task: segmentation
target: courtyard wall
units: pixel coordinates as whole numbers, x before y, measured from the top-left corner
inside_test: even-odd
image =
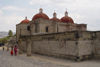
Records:
[[[40,34],[29,36],[21,36],[20,38],[22,41],[22,48],[23,46],[22,50],[25,52],[27,52],[28,45],[27,44],[27,39],[30,39],[31,43],[31,51],[32,53],[36,53],[46,55],[58,57],[61,57],[69,59],[78,60],[83,60],[93,58],[98,58],[98,57],[100,54],[100,33],[99,31],[95,32],[87,31],[74,31],[70,32],[66,32],[58,33],[44,34]]]

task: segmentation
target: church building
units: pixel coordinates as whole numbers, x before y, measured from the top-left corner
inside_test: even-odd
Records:
[[[64,17],[60,18],[62,19],[57,18],[57,15],[54,11],[53,16],[54,17],[50,19],[44,12],[43,14],[43,9],[41,8],[40,7],[39,11],[40,12],[33,16],[33,17],[31,21],[27,19],[27,18],[26,16],[24,21],[23,19],[19,24],[16,25],[16,29],[17,41],[20,35],[31,35],[40,34],[55,33],[61,32],[74,31],[86,31],[87,29],[87,24],[80,24],[74,23],[74,21],[70,16],[69,18],[68,13],[66,10]]]
[[[43,10],[44,9],[40,8],[38,13],[37,14],[33,16],[32,20],[28,20],[26,16],[24,21],[23,19],[19,24],[16,25],[16,38],[18,42],[18,47],[20,55],[21,54],[25,52],[27,53],[27,56],[31,56],[33,52],[34,53],[39,54],[52,56],[65,58],[67,59],[71,59],[77,61],[90,59],[95,58],[100,58],[100,31],[87,31],[87,24],[79,24],[75,23],[73,19],[70,17],[69,16],[67,10],[65,13],[64,17],[60,18],[62,19],[57,18],[57,14],[55,11],[53,14],[53,18],[49,18],[44,12],[43,14]]]

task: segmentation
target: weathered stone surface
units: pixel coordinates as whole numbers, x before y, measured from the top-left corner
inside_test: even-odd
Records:
[[[19,50],[19,54],[23,54],[23,45],[22,47],[23,44],[21,39],[20,38],[18,46]]]
[[[91,33],[89,32],[82,32],[82,37],[85,38],[91,38]]]
[[[26,40],[25,39],[24,40],[22,35],[22,38],[23,48],[24,48],[26,49],[21,49],[24,51],[28,49],[29,49],[28,46],[25,41],[27,41],[28,40],[27,39],[31,39],[29,40],[33,43],[31,43],[31,48],[29,48],[33,50],[29,50],[33,53],[37,53],[46,55],[50,55],[60,57],[71,58],[75,59],[76,58],[77,60],[87,59],[92,56],[95,55],[96,58],[96,55],[100,55],[100,44],[99,40],[100,41],[98,37],[97,38],[97,34],[98,34],[99,37],[99,33],[97,33],[95,32],[95,35],[94,32],[90,32],[88,31],[89,32],[84,31],[86,32],[81,31],[83,32],[79,31],[81,32],[74,31],[76,32],[72,31],[74,32],[66,32],[60,33],[44,34],[40,34],[32,36],[26,36]],[[87,55],[88,57],[88,58],[86,57]],[[81,59],[80,58],[81,56]]]
[[[90,40],[86,41],[78,41],[78,46],[79,52],[79,56],[87,55],[91,55],[93,51],[93,47]]]
[[[31,44],[32,44],[29,38],[26,42],[27,48],[27,56],[31,56]]]

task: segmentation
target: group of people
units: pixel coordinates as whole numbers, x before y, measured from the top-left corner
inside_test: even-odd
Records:
[[[11,50],[10,54],[13,55],[13,54],[17,55],[17,46],[15,45],[14,49],[12,45]]]
[[[9,47],[7,47],[7,51],[9,51]],[[3,52],[5,50],[3,45]]]
[[[12,45],[10,53],[12,56],[13,54],[17,55],[17,46],[15,45],[14,49]],[[9,47],[7,47],[7,51],[9,51]],[[3,52],[5,50],[3,45]]]

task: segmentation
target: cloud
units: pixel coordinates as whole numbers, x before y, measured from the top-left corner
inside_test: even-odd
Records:
[[[83,19],[87,17],[85,15],[75,14],[70,14],[69,16],[75,17],[75,18],[79,20],[79,19]]]
[[[36,4],[62,4],[69,3],[69,4],[73,3],[73,1],[73,0],[68,1],[70,0],[32,0],[28,3],[32,5]],[[74,0],[75,3],[76,0]],[[51,6],[52,6],[53,5],[51,5]]]
[[[15,6],[6,6],[1,8],[3,9],[1,10],[25,10],[23,8],[19,8]]]
[[[29,3],[30,5],[39,4],[41,5],[44,4],[50,3],[50,0],[31,0]]]
[[[3,14],[2,10],[0,10],[0,15]]]
[[[13,30],[15,33],[16,29],[16,24],[20,23],[24,18],[23,16],[20,16],[16,14],[13,14],[9,16],[4,16],[0,17],[0,21],[2,25],[1,27],[0,25],[0,30],[3,31]]]
[[[63,7],[64,9],[67,8],[71,10],[76,10],[81,9],[82,10],[93,9],[94,8],[95,9],[99,7],[100,6],[99,3],[100,1],[98,0],[93,1],[95,0],[32,0],[28,3],[32,5],[37,5],[37,4],[41,6],[42,5],[47,5],[44,7],[48,6],[48,8],[51,7],[56,8],[60,7],[59,8]]]
[[[64,15],[64,13],[67,7],[67,10],[69,14],[69,16],[75,21],[73,22],[80,24],[78,23],[82,23],[89,24],[87,25],[89,30],[95,30],[100,29],[99,23],[100,21],[100,0],[31,0],[28,2],[28,6],[25,1],[24,5],[22,2],[19,8],[18,6],[17,8],[18,4],[14,4],[16,5],[14,6],[11,5],[5,4],[9,6],[6,6],[0,7],[0,22],[2,25],[3,26],[2,29],[1,28],[0,26],[0,31],[1,29],[2,31],[4,27],[5,28],[4,30],[8,30],[7,29],[7,28],[12,29],[12,27],[15,32],[15,25],[19,23],[20,23],[20,21],[24,19],[24,16],[28,16],[28,19],[31,19],[38,11],[38,6],[43,6],[44,12],[45,13],[46,13],[51,19],[53,15],[52,15],[55,9],[56,14],[57,12],[57,17],[60,18],[62,18]],[[20,8],[22,7],[23,7],[24,8]]]
[[[19,16],[15,14],[8,16],[4,16],[0,17],[0,21],[2,21],[4,23],[9,24],[13,24],[14,23],[15,24],[20,22],[23,18],[22,16]]]

